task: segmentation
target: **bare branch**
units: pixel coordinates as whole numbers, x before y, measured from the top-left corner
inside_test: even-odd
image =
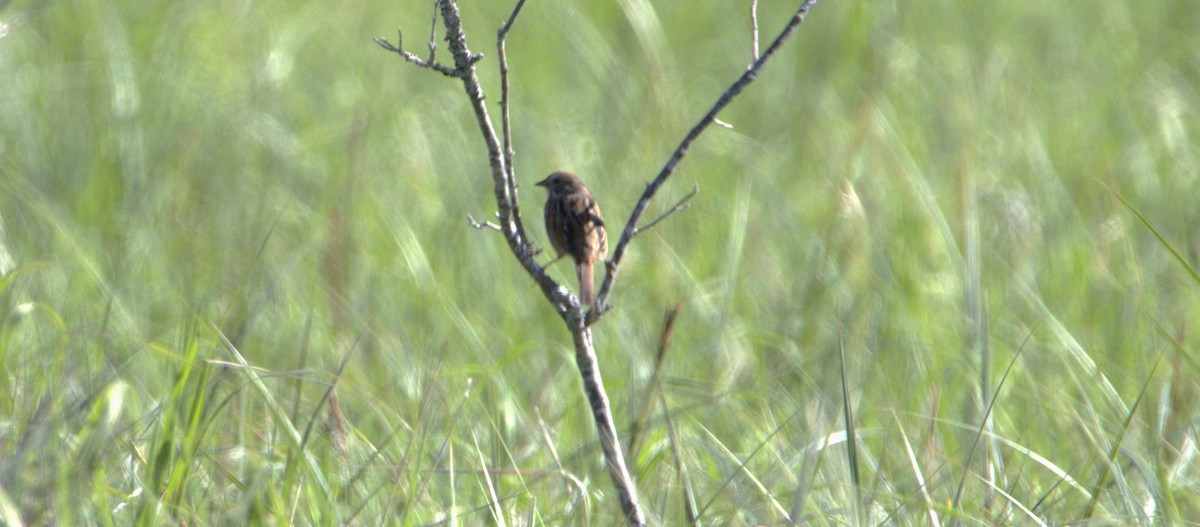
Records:
[[[467,214],[468,223],[472,227],[478,230],[482,229],[487,228],[493,229],[499,232],[504,232],[500,225],[494,224],[489,221],[481,222],[477,221],[471,214]]]
[[[432,50],[430,60],[425,60],[420,58],[413,54],[402,49],[402,34],[398,29],[397,44],[393,45],[382,37],[375,37],[373,40],[385,50],[397,53],[407,61],[422,67],[437,71],[447,76],[457,78],[461,77],[461,73],[456,70],[434,62]]]
[[[752,63],[758,61],[759,57],[759,33],[757,12],[758,0],[751,0],[751,11],[750,11],[752,26]]]
[[[651,228],[664,219],[673,213],[685,210],[691,206],[686,202],[699,193],[699,186],[695,184],[693,190],[683,197],[672,207],[657,218],[645,225],[635,229],[634,234],[635,236]]]
[[[441,17],[447,29],[447,38],[450,50],[455,59],[456,70],[460,71],[464,89],[471,104],[488,152],[494,191],[498,207],[498,223],[513,254],[540,287],[543,293],[561,315],[565,316],[568,311],[570,293],[547,274],[537,263],[525,230],[517,218],[515,183],[510,180],[510,170],[484,100],[485,98],[473,65],[483,56],[470,53],[462,27],[457,5],[454,0],[440,0]]]
[[[636,493],[636,488],[625,464],[607,396],[605,392],[594,348],[591,329],[583,324],[583,320],[579,318],[578,323],[572,330],[576,351],[576,364],[582,378],[583,387],[591,408],[608,470],[627,520],[631,525],[642,526],[646,524]],[[584,354],[579,350],[589,350]]]
[[[587,324],[595,323],[606,309],[606,302],[614,284],[627,247],[637,231],[636,225],[644,213],[650,201],[667,178],[671,176],[678,164],[688,152],[691,145],[709,125],[715,122],[718,114],[757,77],[758,72],[774,55],[804,19],[813,6],[820,0],[805,0],[781,32],[762,55],[721,95],[713,106],[689,132],[681,142],[654,180],[650,182],[632,211],[610,259],[606,264],[606,277],[596,297],[595,307],[589,310],[586,317]]]
[[[428,45],[429,51],[429,62],[434,62],[437,47],[436,44],[436,32],[438,12],[438,4],[439,0],[435,0],[431,17],[431,27]]]
[[[456,0],[436,0],[435,5],[446,29],[446,40],[454,60],[454,68],[421,59],[402,49],[401,39],[394,46],[385,39],[376,37],[376,42],[386,50],[400,54],[407,61],[462,80],[464,89],[470,102],[487,149],[498,209],[497,215],[498,223],[481,223],[481,227],[496,228],[503,233],[515,257],[534,280],[559,314],[566,319],[571,306],[571,293],[548,275],[535,259],[539,251],[534,250],[520,219],[516,193],[517,188],[509,165],[512,157],[503,152],[511,149],[511,141],[503,151],[489,115],[484,95],[473,65],[483,58],[483,54],[474,54],[469,51]],[[505,27],[510,28],[519,10],[519,4]]]
[[[480,131],[486,144],[498,208],[499,224],[513,254],[538,284],[546,297],[563,318],[573,337],[576,359],[584,390],[589,402],[607,467],[625,516],[631,525],[644,526],[645,519],[638,501],[636,489],[624,461],[610,407],[603,387],[591,334],[577,300],[563,287],[551,278],[534,259],[525,231],[516,219],[516,186],[512,179],[508,159],[490,119],[474,65],[482,56],[471,54],[466,41],[456,0],[440,0],[441,16],[447,30],[447,40],[467,96],[473,108]],[[509,19],[515,20],[520,6]]]
[[[514,9],[505,25],[500,28],[499,33],[500,39],[502,40],[510,30],[514,23],[526,0],[519,0],[515,6]]]
[[[512,219],[518,231],[524,232],[524,228],[520,213],[514,163],[515,152],[513,146],[510,113],[509,80],[509,71],[506,54],[506,36],[514,24],[526,0],[518,0],[507,22],[497,32],[497,45],[501,84],[501,97],[500,104],[502,116],[503,152],[506,170],[506,182],[512,202]]]
[[[698,192],[697,187],[662,215],[639,229],[637,225],[650,201],[684,156],[695,139],[711,124],[717,122],[716,115],[755,78],[759,69],[777,50],[818,0],[806,0],[780,35],[772,44],[720,98],[699,123],[692,128],[655,179],[650,182],[631,214],[610,261],[606,262],[607,273],[595,306],[585,314],[578,302],[565,288],[549,276],[535,260],[536,254],[521,222],[518,205],[509,106],[508,68],[505,53],[505,39],[520,13],[525,0],[518,0],[508,20],[498,31],[497,39],[502,87],[501,103],[503,143],[492,123],[474,65],[484,57],[469,51],[456,0],[436,0],[450,52],[454,59],[454,68],[436,63],[434,39],[430,39],[430,60],[424,60],[403,50],[400,39],[394,47],[383,38],[374,39],[383,49],[397,53],[410,62],[462,80],[464,91],[470,102],[487,149],[497,207],[497,223],[477,221],[468,214],[469,224],[476,229],[490,228],[502,232],[512,253],[539,286],[546,297],[562,318],[573,337],[576,362],[591,409],[608,471],[627,521],[632,525],[643,526],[646,521],[637,498],[637,492],[625,462],[598,366],[590,325],[602,313],[628,243],[639,232],[650,228],[671,214],[687,208],[686,202]]]

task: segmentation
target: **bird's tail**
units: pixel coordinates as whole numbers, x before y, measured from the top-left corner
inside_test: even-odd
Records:
[[[580,289],[580,299],[583,307],[591,306],[594,300],[593,267],[593,263],[589,262],[581,262],[576,265]]]

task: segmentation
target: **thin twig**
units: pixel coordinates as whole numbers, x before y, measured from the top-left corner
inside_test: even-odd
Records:
[[[647,224],[641,227],[635,229],[634,236],[648,230],[666,218],[673,213],[685,210],[691,206],[686,202],[699,193],[699,186],[695,184],[693,190],[680,199],[677,203],[661,215]]]
[[[502,39],[509,31],[515,22],[526,0],[519,0],[515,6],[513,11],[504,26],[500,27],[499,34]]]
[[[499,232],[503,232],[502,227],[489,221],[481,222],[477,221],[471,214],[467,214],[468,223],[472,227],[478,230],[486,228],[493,229]]]
[[[759,58],[759,33],[757,12],[758,0],[752,0],[750,13],[752,25],[752,62],[757,62]]]
[[[805,0],[781,32],[762,55],[721,95],[713,106],[689,132],[678,146],[670,158],[653,181],[647,187],[631,213],[620,238],[606,266],[607,272],[596,299],[595,306],[587,312],[586,320],[588,324],[594,323],[606,309],[607,299],[615,282],[623,257],[629,243],[637,232],[636,226],[651,200],[665,181],[674,171],[677,165],[688,152],[691,145],[707,127],[715,121],[718,114],[757,77],[758,72],[774,55],[804,19],[813,6],[820,0]]]
[[[402,49],[402,34],[398,29],[397,36],[397,45],[392,45],[385,37],[375,37],[373,40],[385,50],[397,53],[407,61],[425,68],[431,69],[450,77],[461,78],[462,74],[457,70],[437,63],[432,60],[432,53],[430,60],[426,60]]]
[[[515,220],[515,184],[510,183],[507,161],[489,115],[482,89],[472,65],[483,56],[472,54],[468,48],[456,2],[452,0],[442,0],[439,4],[442,10],[442,19],[447,29],[447,38],[451,54],[455,57],[456,70],[460,71],[464,89],[471,104],[488,152],[489,162],[498,209],[498,223],[513,254],[540,287],[543,293],[561,315],[566,316],[568,312],[570,293],[546,273],[534,258],[535,254],[521,223]]]
[[[428,45],[429,49],[429,62],[434,62],[437,47],[436,44],[436,32],[438,12],[438,5],[441,0],[434,0],[433,11],[431,17],[431,27]]]
[[[514,163],[515,152],[513,145],[511,128],[509,86],[509,71],[506,54],[506,36],[515,23],[526,0],[518,0],[507,22],[497,32],[497,45],[501,82],[501,98],[500,102],[502,117],[503,151],[506,170],[506,183],[508,187],[511,201],[511,216],[517,230],[524,233],[524,228],[520,213]]]

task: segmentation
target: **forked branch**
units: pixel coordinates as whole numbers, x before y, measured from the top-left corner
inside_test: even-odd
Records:
[[[764,52],[756,58],[749,68],[718,98],[716,102],[684,138],[654,180],[649,183],[635,206],[613,251],[612,256],[606,264],[606,275],[598,293],[595,305],[587,314],[586,319],[588,324],[594,323],[607,309],[607,300],[615,282],[625,253],[629,243],[638,232],[638,224],[648,205],[664,182],[671,176],[678,164],[688,152],[691,145],[707,127],[717,121],[717,115],[756,78],[760,70],[775,54],[803,21],[810,10],[820,0],[805,0],[781,32]]]
[[[403,37],[402,32],[397,30],[397,42],[394,46],[386,39],[382,37],[375,37],[374,41],[384,49],[398,54],[407,61],[422,67],[434,70],[450,77],[461,77],[460,72],[454,69],[445,66],[436,62],[434,56],[435,47],[432,40],[430,46],[430,59],[422,59],[413,53],[406,51],[402,48],[402,41]]]
[[[469,218],[472,226],[494,228],[502,233],[515,257],[538,284],[546,297],[564,319],[568,315],[570,294],[566,289],[551,278],[535,260],[536,253],[520,219],[520,211],[517,201],[517,187],[511,164],[513,155],[507,116],[507,89],[502,101],[505,137],[503,147],[493,125],[485,101],[485,97],[474,67],[483,55],[470,53],[458,8],[455,0],[438,0],[436,4],[446,29],[446,38],[455,63],[453,68],[418,57],[402,49],[400,43],[393,45],[383,38],[376,38],[375,42],[386,50],[399,54],[405,60],[461,80],[468,99],[472,105],[478,126],[487,148],[497,206],[496,223],[479,223]],[[524,0],[516,7],[502,30],[506,33],[515,21]],[[504,83],[507,87],[507,66],[503,65]],[[503,33],[500,37],[500,55],[503,56]]]
[[[474,68],[483,55],[472,54],[468,48],[456,0],[435,0],[446,30],[446,40],[455,63],[452,68],[437,62],[435,40],[431,35],[429,59],[423,59],[403,49],[400,33],[395,46],[382,38],[374,39],[380,46],[401,56],[404,60],[461,80],[487,149],[497,207],[496,222],[479,222],[468,216],[469,224],[478,229],[495,229],[503,234],[513,254],[534,280],[565,322],[573,337],[577,365],[592,412],[608,470],[627,520],[633,525],[645,525],[645,517],[638,502],[636,490],[625,463],[597,362],[590,325],[602,315],[629,242],[639,233],[652,227],[673,213],[687,208],[687,201],[699,191],[697,187],[659,217],[638,228],[638,224],[650,201],[686,154],[690,146],[710,124],[719,123],[716,117],[756,76],[765,63],[774,55],[818,0],[805,0],[781,33],[766,50],[720,98],[683,140],[655,179],[650,182],[634,208],[610,259],[606,264],[607,271],[595,305],[585,314],[569,292],[546,273],[545,268],[535,260],[536,252],[523,226],[518,203],[509,108],[509,74],[505,50],[505,39],[515,22],[526,0],[518,0],[509,18],[497,33],[497,47],[501,78],[502,143],[490,118],[484,95]]]
[[[505,46],[506,36],[513,26],[526,0],[518,0],[508,20],[497,32],[497,46],[501,83],[501,97],[500,101],[504,144],[503,149],[504,165],[506,169],[506,181],[511,199],[512,218],[518,232],[524,232],[524,227],[521,219],[514,166],[514,151],[512,142],[509,89],[509,71]]]
[[[534,259],[535,253],[520,219],[515,178],[512,166],[513,153],[508,107],[508,71],[504,51],[504,37],[514,24],[524,2],[519,0],[508,21],[497,34],[503,90],[502,106],[504,141],[502,146],[491,121],[474,65],[481,56],[470,53],[455,0],[438,0],[450,50],[455,62],[454,69],[435,67],[433,61],[422,60],[381,39],[375,39],[385,49],[398,53],[407,60],[449,75],[461,79],[488,151],[494,190],[498,207],[497,224],[483,223],[468,219],[475,228],[496,228],[502,232],[513,254],[539,285],[546,297],[562,317],[573,337],[577,366],[592,411],[605,461],[624,514],[631,525],[642,526],[646,521],[637,498],[636,488],[626,466],[597,362],[591,331],[585,324],[582,310],[567,290],[552,279]]]
[[[699,192],[699,186],[694,186],[692,191],[687,194],[682,198],[672,207],[658,217],[641,227],[635,228],[634,236],[648,230],[674,213],[685,210],[691,206],[687,202]]]

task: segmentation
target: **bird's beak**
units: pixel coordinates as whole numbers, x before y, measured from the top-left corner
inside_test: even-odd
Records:
[[[549,178],[546,178],[536,183],[536,186],[548,187],[549,185]]]

